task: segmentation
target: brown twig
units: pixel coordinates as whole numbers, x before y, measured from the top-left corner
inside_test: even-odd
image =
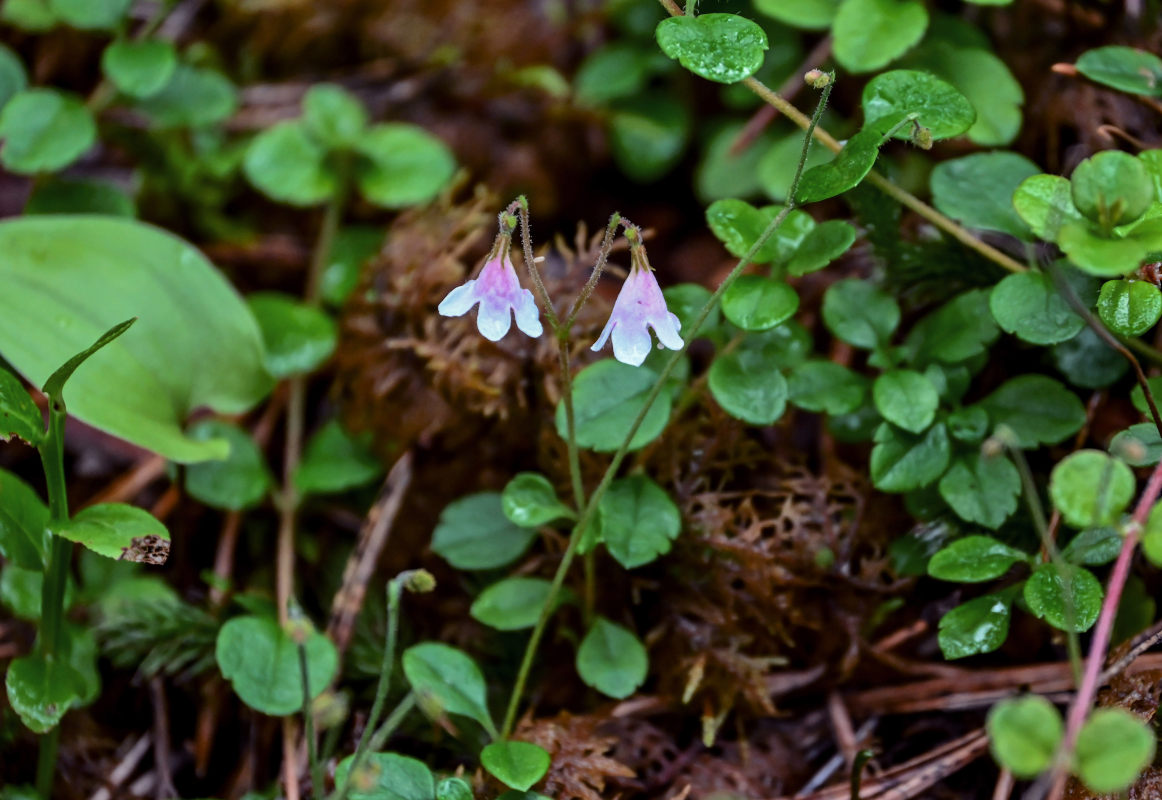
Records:
[[[386,477],[376,500],[367,515],[356,546],[347,561],[341,585],[332,602],[331,616],[326,631],[338,650],[341,661],[350,641],[356,619],[363,606],[367,585],[377,564],[412,478],[412,454],[409,450],[399,458]]]
[[[159,675],[149,679],[149,688],[154,719],[153,743],[155,766],[158,777],[154,787],[155,800],[166,800],[177,796],[178,794],[173,784],[170,756],[168,710],[163,680]]]

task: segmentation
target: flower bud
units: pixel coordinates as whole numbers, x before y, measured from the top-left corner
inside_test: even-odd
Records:
[[[833,79],[830,74],[818,69],[810,69],[804,76],[804,81],[809,85],[816,89],[821,89],[829,85]]]
[[[403,585],[406,591],[413,593],[427,593],[433,591],[436,587],[437,583],[435,578],[430,572],[425,569],[418,569],[402,573]]]

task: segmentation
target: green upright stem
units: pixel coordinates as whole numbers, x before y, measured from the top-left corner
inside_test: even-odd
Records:
[[[61,537],[52,536],[48,561],[42,588],[41,625],[38,646],[45,658],[52,658],[58,655],[62,645],[65,586],[72,552],[72,542]],[[48,494],[51,522],[60,522],[68,519],[68,502],[63,460],[64,427],[66,416],[65,410],[54,402],[50,405],[49,425],[46,437],[39,448]],[[39,795],[47,799],[51,794],[53,778],[55,773],[59,738],[59,724],[41,738],[38,758],[36,786]]]
[[[370,739],[367,752],[378,751],[411,710],[415,707],[417,700],[415,692],[409,692],[401,701]],[[354,778],[362,764],[362,760],[353,758],[350,766],[342,782],[328,800],[344,800],[349,792]]]
[[[304,720],[304,734],[307,740],[309,769],[311,782],[312,797],[317,798],[321,796],[320,791],[323,784],[323,767],[319,759],[310,694],[308,665],[305,644],[299,643],[298,650],[303,697],[302,712]]]
[[[574,529],[556,572],[523,656],[509,701],[500,738],[506,738],[511,734],[522,694],[538,647],[569,568],[576,554],[583,532],[591,522],[601,499],[611,483],[629,449],[630,444],[655,401],[664,389],[669,376],[688,350],[693,337],[688,337],[681,348],[674,351],[662,369],[619,448],[614,455],[599,484],[588,500]],[[717,305],[722,295],[765,244],[794,207],[794,197],[801,178],[815,127],[827,103],[833,83],[823,89],[820,101],[807,127],[801,154],[785,205],[716,289],[691,325],[690,330],[697,331]]]

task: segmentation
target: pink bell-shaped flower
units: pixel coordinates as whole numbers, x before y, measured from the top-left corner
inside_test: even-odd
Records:
[[[659,348],[680,349],[684,343],[678,332],[680,328],[679,318],[668,310],[664,297],[651,268],[634,258],[633,266],[615,302],[610,318],[592,349],[597,352],[612,337],[614,356],[620,362],[634,366],[641,366],[651,350],[650,327],[656,332]]]
[[[543,331],[540,314],[532,292],[521,287],[506,247],[501,247],[498,254],[486,263],[477,278],[453,289],[437,307],[441,315],[451,317],[462,316],[478,303],[477,327],[483,336],[494,343],[508,334],[514,314],[518,328],[530,337],[539,337]]]

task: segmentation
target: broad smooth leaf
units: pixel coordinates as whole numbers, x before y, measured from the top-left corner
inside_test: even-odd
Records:
[[[762,64],[764,51],[768,48],[767,35],[757,23],[735,14],[711,13],[698,16],[681,16],[664,19],[657,26],[656,37],[661,50],[669,57],[677,60],[686,68],[705,79],[721,83],[733,83],[753,75]]]
[[[781,373],[774,348],[763,346],[749,347],[745,344],[732,352],[719,355],[714,360],[708,373],[708,384],[714,398],[731,416],[753,425],[770,425],[779,419],[785,411],[788,392],[787,381]]]
[[[60,170],[79,159],[96,142],[96,125],[91,112],[80,99],[73,95],[52,89],[34,88],[19,92],[0,109],[0,139],[5,140],[0,150],[0,162],[8,171],[28,175]]]
[[[297,206],[312,206],[326,201],[338,190],[339,178],[327,161],[327,150],[309,136],[305,123],[298,120],[280,122],[262,131],[250,144],[243,163],[245,174],[252,184],[269,197],[275,200]]]
[[[1064,725],[1060,714],[1050,701],[1036,694],[1019,698],[1003,700],[990,710],[986,726],[994,758],[1016,776],[1024,779],[1033,778],[1049,767],[1058,750],[1064,733]]]
[[[514,576],[495,583],[485,589],[472,604],[469,612],[473,618],[497,630],[509,631],[530,628],[535,624],[548,597],[551,585],[550,581],[536,577]],[[557,599],[558,605],[563,598],[559,595]]]
[[[943,616],[939,624],[938,643],[945,658],[950,660],[994,651],[1003,644],[1008,635],[1011,615],[1012,594],[1008,592],[984,595],[957,606]]]
[[[148,97],[162,90],[174,75],[178,63],[176,49],[171,42],[156,39],[138,40],[119,40],[108,46],[102,54],[102,70],[117,89],[128,95],[139,98]]]
[[[373,126],[359,138],[357,149],[368,161],[368,165],[358,171],[357,183],[360,191],[369,202],[387,208],[400,208],[428,202],[433,199],[452,177],[456,168],[455,157],[447,146],[438,138],[417,126],[404,123],[390,123]]]
[[[964,133],[975,122],[976,114],[968,100],[950,84],[927,73],[913,70],[894,70],[877,75],[865,86],[862,96],[862,105],[865,117],[865,126],[885,133],[905,118],[915,114],[917,124],[929,129],[932,139],[939,140]],[[912,126],[906,125],[892,134],[895,139],[911,139]]]
[[[1085,326],[1085,320],[1070,306],[1053,283],[1051,277],[1042,272],[1029,271],[1006,276],[994,287],[989,298],[989,306],[994,318],[1003,330],[1033,344],[1047,345],[1069,340]]]
[[[315,84],[306,93],[303,100],[303,121],[313,138],[327,146],[345,148],[355,145],[367,126],[367,112],[359,98],[337,84]]]
[[[497,732],[487,705],[486,689],[483,677],[474,661],[462,651],[440,643],[426,642],[411,647],[404,652],[402,662],[405,675],[413,690],[441,712],[466,716],[479,722],[492,737],[496,738]]]
[[[340,492],[366,485],[382,475],[385,467],[371,449],[370,434],[350,434],[338,419],[332,419],[325,423],[308,441],[301,461],[293,476],[293,482],[297,490],[304,494],[320,494]]]
[[[527,791],[545,775],[551,763],[550,754],[536,744],[520,741],[496,741],[484,747],[481,753],[481,763],[492,775],[506,785],[520,791]]]
[[[1136,157],[1118,150],[1101,151],[1078,164],[1070,178],[1071,195],[1076,208],[1091,221],[1102,224],[1106,228],[1129,224],[1141,218],[1156,199],[1154,181],[1144,162]]]
[[[958,363],[983,354],[999,335],[999,331],[988,308],[989,294],[986,290],[978,289],[962,293],[922,319],[910,331],[905,341],[905,347],[912,355],[915,364],[927,364],[933,362],[948,364]]]
[[[771,329],[792,316],[797,311],[799,304],[798,294],[786,282],[759,275],[742,275],[729,286],[722,296],[721,306],[724,316],[733,324],[746,331],[762,331]]]
[[[19,56],[8,46],[0,44],[0,109],[4,106],[10,98],[27,87],[27,75]]]
[[[785,0],[755,0],[755,7],[759,12],[770,16],[788,25],[809,30],[822,30],[830,27],[842,0],[796,0],[792,3]]]
[[[1046,376],[1029,374],[1009,380],[978,404],[987,411],[994,426],[1005,425],[1016,435],[1018,447],[1029,449],[1044,444],[1056,444],[1077,432],[1085,422],[1085,409],[1076,395],[1059,382]]]
[[[576,442],[580,446],[600,452],[613,452],[619,448],[657,380],[657,375],[647,368],[630,366],[612,359],[604,359],[588,366],[575,376],[573,384],[573,403],[575,411]],[[651,406],[630,444],[630,450],[639,449],[660,435],[671,414],[671,398],[669,392],[661,392]],[[567,437],[567,422],[563,403],[558,403],[555,419],[557,432],[563,439]]]
[[[1029,228],[1017,214],[1012,203],[1014,193],[1023,180],[1040,172],[1035,164],[1020,154],[1004,151],[974,154],[942,162],[933,169],[930,179],[934,205],[942,212],[973,228],[1003,232],[1024,239],[1030,236]]]
[[[880,69],[915,45],[922,37],[928,25],[928,13],[923,3],[912,0],[845,0],[840,6],[832,27],[836,60],[845,68],[852,72],[868,72]]]
[[[859,348],[873,349],[886,344],[898,325],[900,318],[900,309],[895,299],[868,281],[850,278],[833,283],[825,293],[822,312],[825,325],[839,338]]]
[[[907,59],[908,66],[928,70],[950,83],[969,100],[976,112],[976,120],[965,134],[971,141],[984,146],[1001,146],[1010,144],[1019,133],[1022,122],[1023,89],[1004,61],[987,46],[960,46],[947,39],[933,38],[928,40]]]
[[[630,569],[652,562],[659,556],[668,552],[681,530],[681,517],[677,505],[661,487],[647,476],[638,474],[614,481],[601,499],[599,509],[602,538],[608,550],[623,567]]]
[[[804,238],[787,264],[787,273],[793,276],[802,276],[826,267],[829,263],[847,251],[855,241],[856,232],[853,226],[843,220],[828,220],[813,227]]]
[[[274,483],[262,451],[248,433],[234,424],[217,420],[202,420],[189,428],[189,435],[196,440],[220,439],[230,442],[230,455],[222,461],[209,461],[187,466],[185,473],[185,488],[191,496],[214,508],[236,511],[254,507],[262,501]]]
[[[361,775],[357,774],[352,780],[351,789],[347,796],[351,800],[438,800],[446,800],[438,794],[432,773],[424,763],[414,758],[393,753],[369,753],[361,765]],[[335,785],[339,786],[344,784],[354,759],[353,754],[340,761],[335,770]],[[470,795],[462,800],[472,800]]]
[[[69,412],[86,423],[179,462],[187,463],[226,456],[229,445],[219,440],[200,442],[183,435],[182,424],[192,411],[203,406],[232,415],[247,410],[267,394],[272,382],[263,365],[263,347],[258,327],[243,301],[220,273],[191,245],[161,230],[130,220],[90,216],[63,217],[47,216],[0,221],[0,282],[7,288],[0,295],[0,353],[35,385],[42,385],[61,363],[89,345],[115,321],[138,316],[133,328],[81,366],[69,382]]]
[[[1081,221],[1082,217],[1072,202],[1070,184],[1068,180],[1057,175],[1037,174],[1024,179],[1013,194],[1012,203],[1015,210],[1037,237],[1049,241],[1055,241],[1062,227],[1067,224]]]
[[[510,521],[504,513],[501,494],[494,492],[482,492],[467,496],[451,503],[442,511],[432,539],[431,548],[457,569],[480,570],[502,567],[512,562],[526,550],[536,535],[536,528],[523,528]]]
[[[803,175],[795,197],[796,203],[805,204],[820,201],[839,195],[857,186],[874,166],[883,137],[879,130],[865,129],[851,137],[832,161],[808,168]]]
[[[103,503],[85,508],[69,519],[52,523],[50,527],[55,535],[83,545],[100,555],[117,560],[140,561],[155,564],[164,563],[168,556],[170,544],[169,534],[164,524],[143,509],[120,503]]]
[[[1106,46],[1087,51],[1076,62],[1077,70],[1092,80],[1125,92],[1150,96],[1159,96],[1162,92],[1162,58],[1150,52],[1123,46]]]
[[[586,684],[615,699],[623,699],[631,695],[645,680],[648,668],[648,654],[636,635],[627,629],[602,617],[597,617],[582,641],[576,656],[576,667],[579,675]]]
[[[139,102],[138,107],[148,115],[156,126],[162,129],[184,127],[203,127],[223,121],[233,114],[238,104],[238,93],[231,81],[215,69],[194,67],[186,64],[179,64],[170,79],[162,89]]]
[[[1154,466],[1162,457],[1162,441],[1155,423],[1147,422],[1133,425],[1115,435],[1109,446],[1109,452],[1132,466],[1137,467]]]
[[[6,369],[0,366],[0,439],[9,442],[13,436],[33,446],[39,446],[45,435],[44,416],[18,378]]]
[[[669,93],[647,92],[617,101],[613,106],[609,122],[610,145],[617,164],[632,180],[644,183],[653,181],[668,172],[680,159],[688,141],[692,124],[689,112],[685,105]]]
[[[1154,732],[1143,720],[1123,707],[1095,709],[1079,732],[1074,756],[1075,771],[1088,788],[1098,794],[1105,795],[1123,792],[1136,780],[1141,772],[1153,759],[1157,744]]]
[[[887,421],[911,433],[922,433],[934,420],[939,404],[939,395],[931,381],[922,374],[913,370],[897,369],[886,371],[877,377],[873,385],[873,400],[876,408]]]
[[[244,616],[228,620],[219,631],[215,649],[216,659],[223,676],[229,681],[240,698],[253,709],[274,716],[285,716],[299,712],[303,705],[303,683],[298,645],[273,617]],[[307,659],[308,688],[311,698],[317,697],[330,683],[338,666],[338,653],[333,643],[323,634],[312,631],[304,643]]]
[[[849,368],[835,362],[818,360],[804,362],[793,369],[788,378],[789,399],[798,407],[808,411],[823,412],[834,415],[850,413],[860,407],[867,395],[867,378]]]
[[[70,26],[81,29],[115,29],[129,8],[131,0],[48,0],[48,7],[56,17]]]
[[[35,733],[45,733],[57,725],[66,712],[80,701],[85,690],[83,676],[67,661],[59,657],[49,657],[37,653],[13,659],[8,665],[6,685],[9,702],[23,723]]]
[[[273,292],[261,292],[248,295],[247,301],[262,333],[266,352],[266,366],[271,375],[280,378],[308,374],[328,359],[336,347],[337,329],[335,322],[326,312],[301,302],[291,296]]]

